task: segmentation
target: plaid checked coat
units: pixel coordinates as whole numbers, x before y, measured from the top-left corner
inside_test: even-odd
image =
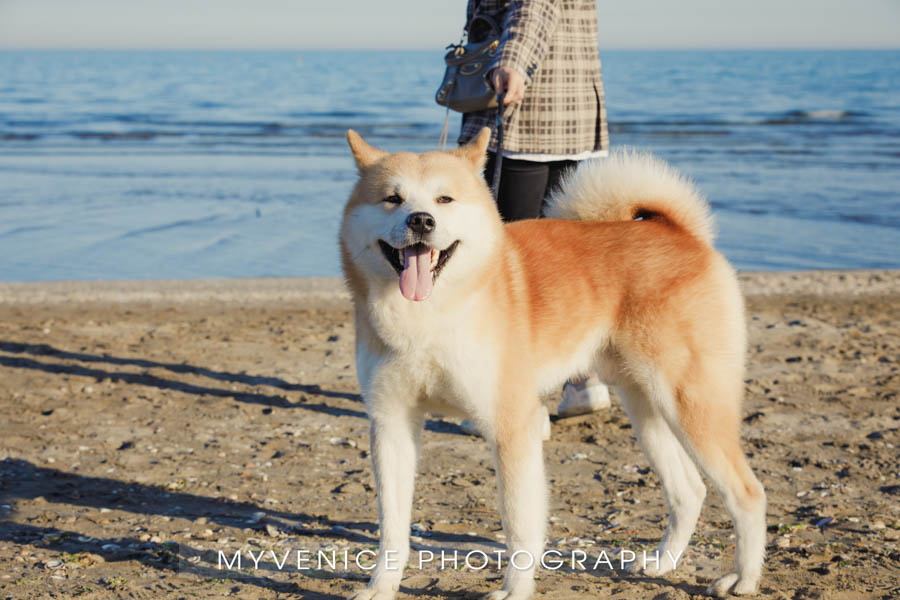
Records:
[[[479,13],[500,17],[499,23],[502,29],[501,45],[489,68],[506,66],[515,68],[526,77],[526,89],[523,102],[507,109],[504,124],[504,152],[573,156],[584,152],[608,149],[608,137],[598,44],[596,0],[468,0],[467,23],[471,21],[476,5]],[[496,148],[496,108],[463,115],[462,127],[458,142],[462,144],[474,138],[483,126],[495,128],[490,147]]]

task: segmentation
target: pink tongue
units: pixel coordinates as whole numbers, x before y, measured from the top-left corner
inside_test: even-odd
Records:
[[[427,299],[431,294],[433,281],[431,271],[431,250],[423,244],[418,244],[404,249],[404,255],[405,261],[404,268],[400,276],[399,284],[402,295],[408,300],[419,301]]]

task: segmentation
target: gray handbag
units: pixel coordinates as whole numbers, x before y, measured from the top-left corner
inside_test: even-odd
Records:
[[[479,41],[451,45],[444,59],[447,65],[443,79],[435,95],[435,101],[440,105],[461,113],[475,112],[498,106],[495,93],[485,78],[488,68],[500,44],[500,29],[491,17],[484,15],[475,15],[466,29],[470,32],[480,29],[487,32],[479,37]]]

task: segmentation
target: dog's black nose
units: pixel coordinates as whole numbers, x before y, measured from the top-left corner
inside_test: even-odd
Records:
[[[409,215],[407,219],[407,227],[414,232],[421,235],[429,233],[434,230],[436,223],[435,219],[431,214],[424,212],[417,212]]]

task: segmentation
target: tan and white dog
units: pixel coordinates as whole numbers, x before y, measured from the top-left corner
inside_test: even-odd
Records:
[[[345,208],[340,239],[344,273],[355,305],[357,375],[369,416],[381,531],[379,556],[368,587],[352,596],[358,599],[391,599],[397,592],[408,556],[411,509],[420,433],[426,412],[463,416],[475,422],[493,448],[499,482],[500,506],[509,555],[523,550],[539,561],[544,544],[547,506],[541,435],[543,412],[538,395],[557,390],[568,378],[594,371],[618,390],[643,451],[663,484],[671,517],[661,545],[659,566],[643,571],[654,576],[670,570],[692,535],[706,493],[701,471],[721,495],[736,527],[735,569],[712,583],[707,593],[718,595],[754,593],[760,577],[765,547],[765,493],[746,461],[739,442],[745,347],[744,307],[734,271],[712,245],[712,223],[708,207],[691,184],[660,161],[646,155],[622,153],[580,166],[550,203],[553,218],[503,225],[482,175],[489,132],[486,128],[471,144],[448,152],[390,154],[371,146],[352,130],[347,135],[360,175]],[[492,599],[524,599],[534,594],[533,570],[508,567],[501,589],[486,596]]]

